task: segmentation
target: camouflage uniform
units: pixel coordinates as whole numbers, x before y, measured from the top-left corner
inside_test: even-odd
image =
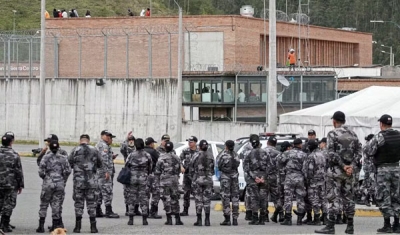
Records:
[[[354,173],[350,176],[347,175],[343,168],[346,165],[351,165],[355,169],[361,158],[361,150],[359,146],[359,141],[357,135],[346,126],[342,126],[330,131],[327,136],[328,164],[328,170],[326,176],[326,192],[329,205],[328,213],[330,219],[334,218],[336,214],[340,214],[340,199],[342,200],[344,213],[347,217],[352,219],[354,217],[355,209],[355,203],[353,199],[354,193]]]
[[[198,215],[202,213],[203,207],[206,214],[210,214],[210,206],[213,187],[213,181],[212,177],[214,174],[214,157],[210,155],[205,151],[200,151],[193,156],[191,160],[189,168],[192,179],[192,188],[195,199],[196,212]]]
[[[250,143],[247,143],[243,148],[243,150],[240,155],[240,158],[244,160],[251,152],[253,148]],[[246,184],[245,197],[245,204],[246,210],[251,212],[250,201],[249,195],[249,191],[247,190],[247,186]],[[247,174],[244,170],[244,177],[246,180],[246,176]]]
[[[306,153],[305,153],[300,149],[295,147],[294,149],[283,152],[279,160],[280,168],[284,168],[286,173],[284,184],[284,210],[287,215],[291,214],[292,210],[292,200],[294,195],[296,195],[297,203],[297,210],[299,214],[303,214],[305,211],[304,197],[306,196],[304,181],[303,163],[306,157]]]
[[[279,164],[283,156],[283,153],[281,153],[276,157],[276,161],[278,172],[277,180],[278,190],[278,196],[276,208],[280,208],[280,211],[283,210],[284,200],[284,185],[286,174],[285,168]]]
[[[322,209],[322,213],[327,213],[327,207],[325,202],[324,204],[325,198],[325,185],[326,163],[326,153],[319,149],[316,149],[309,155],[305,163],[303,172],[305,172],[305,180],[309,186],[308,189],[308,195],[314,214],[320,214],[320,210]]]
[[[148,178],[152,171],[152,160],[150,155],[145,151],[141,149],[133,152],[129,155],[127,159],[126,166],[130,169],[131,173],[131,184],[127,185],[127,193],[128,195],[127,200],[127,204],[129,204],[129,216],[134,216],[134,205],[139,204],[141,208],[142,213],[143,217],[148,215],[149,198],[148,197]]]
[[[238,156],[234,151],[224,150],[218,157],[216,162],[219,170],[221,172],[220,177],[220,189],[222,201],[223,208],[223,212],[225,216],[231,216],[231,210],[230,201],[232,201],[232,213],[233,219],[237,219],[239,215],[239,182],[238,178],[239,174],[238,172],[238,168],[240,164],[240,160]]]
[[[65,192],[65,186],[68,178],[71,173],[71,168],[68,161],[67,157],[66,157],[58,152],[54,153],[48,152],[43,158],[40,163],[39,170],[39,176],[43,179],[39,215],[39,217],[44,218],[46,217],[49,203],[52,209],[52,216],[53,220],[57,220],[61,219],[62,214],[61,209],[63,203]]]
[[[43,157],[47,154],[51,153],[52,152],[48,149],[45,153],[41,152],[42,153],[39,153],[37,160],[37,165],[40,166],[40,163]],[[62,208],[65,197],[65,192],[64,190],[60,203],[60,210],[59,208],[60,213],[60,217],[61,217],[63,206]],[[59,149],[57,153],[58,154],[60,154],[68,158],[68,152],[60,148]],[[15,193],[14,194],[16,199],[17,194]]]
[[[185,148],[180,155],[180,160],[182,165],[185,170],[183,178],[183,189],[184,193],[183,200],[183,207],[185,208],[189,208],[190,206],[190,196],[193,192],[192,191],[192,180],[189,167],[190,165],[191,160],[195,154],[199,152],[199,150],[198,149],[194,150],[189,149],[191,148]]]
[[[148,178],[148,183],[149,195],[149,199],[151,194],[151,201],[150,203],[154,210],[158,209],[158,204],[160,200],[160,182],[155,178],[154,173],[158,159],[160,156],[160,152],[148,146],[145,146],[144,150],[148,153],[150,154],[152,161],[152,171]],[[165,153],[167,152],[162,152]]]
[[[380,132],[376,135],[366,144],[365,149],[366,154],[370,156],[374,156],[374,163],[377,168],[376,195],[375,199],[384,218],[398,217],[400,210],[399,185],[400,178],[399,153],[397,149],[400,144],[400,133],[397,131],[392,129],[388,129]],[[387,150],[384,152],[385,147]]]
[[[175,154],[167,153],[163,153],[160,157],[157,162],[156,167],[154,174],[156,178],[155,180],[159,182],[161,198],[163,202],[166,214],[175,214],[175,215],[179,214],[180,209],[179,202],[180,193],[179,192],[179,184],[180,164],[180,160]]]
[[[279,210],[279,206],[278,208],[279,202],[279,196],[278,175],[278,170],[277,157],[280,153],[275,147],[271,146],[268,146],[264,149],[266,152],[270,157],[272,163],[272,167],[269,169],[268,174],[268,192],[270,196],[271,201],[274,203],[275,209],[275,210]]]
[[[127,158],[130,154],[136,150],[136,148],[134,146],[132,147],[128,145],[128,141],[125,141],[121,144],[120,151],[124,158],[124,162],[126,162]],[[127,194],[126,185],[123,185],[123,192],[125,203],[125,204],[129,204],[127,202]]]
[[[103,201],[106,207],[112,205],[113,193],[113,179],[115,171],[114,167],[113,158],[113,153],[111,148],[104,140],[100,140],[96,146],[97,149],[101,156],[103,164],[103,167],[97,171],[98,175],[99,191],[99,196],[97,201],[97,205],[101,205]],[[104,175],[108,172],[110,176],[107,180]]]
[[[2,220],[7,219],[9,224],[9,219],[16,204],[16,197],[11,196],[15,193],[17,189],[24,188],[24,180],[21,162],[20,157],[11,147],[1,147],[0,150],[0,206],[1,210]]]
[[[310,196],[308,195],[309,189],[310,186],[306,180],[305,179],[304,186],[305,184],[306,195],[304,198],[305,207],[304,208],[307,213],[307,219],[303,221],[303,222],[307,223],[312,221],[312,214],[311,214],[313,207],[312,209],[312,204],[310,200]],[[302,146],[302,150],[307,156],[306,160],[311,153],[308,146],[309,146],[309,138]]]
[[[272,162],[267,154],[264,149],[258,148],[253,148],[243,161],[243,169],[245,173],[246,186],[246,191],[248,191],[249,204],[247,205],[251,210],[253,214],[253,220],[260,209],[260,216],[264,217],[268,198],[267,185],[268,172],[272,167]],[[266,181],[263,183],[256,183],[255,180],[258,176],[258,178],[262,178]]]
[[[366,153],[366,150],[365,145],[363,150],[364,156],[362,164],[362,165],[364,172],[364,179],[362,187],[363,189],[363,194],[368,200],[369,202],[369,198],[375,198],[376,178],[376,168],[374,164],[373,163],[373,156],[371,156]]]
[[[85,200],[87,207],[87,212],[91,218],[96,218],[96,206],[98,194],[98,182],[96,174],[103,167],[102,160],[100,154],[97,149],[89,145],[85,144],[81,144],[73,149],[68,159],[70,165],[73,170],[73,197],[75,210],[75,214],[77,218],[82,218],[84,207]],[[105,178],[105,175],[100,176]]]

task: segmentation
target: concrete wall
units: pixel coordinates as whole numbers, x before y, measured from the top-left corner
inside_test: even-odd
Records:
[[[173,141],[176,134],[176,79],[155,79],[151,81],[144,79],[123,79],[107,80],[105,86],[96,86],[94,79],[77,80],[73,79],[58,79],[54,80],[48,79],[46,83],[46,134],[56,133],[62,141],[77,141],[80,134],[85,133],[89,134],[93,140],[98,140],[101,130],[108,129],[115,133],[117,142],[123,140],[128,131],[132,130],[136,137],[144,137],[152,136],[157,140],[165,133],[169,133]],[[39,135],[39,79],[12,79],[8,81],[1,79],[0,84],[0,93],[3,97],[0,101],[0,132],[13,131],[18,139],[27,140],[37,140]],[[237,124],[218,122],[184,122],[182,130],[182,138],[193,135],[210,140],[221,140],[232,139],[263,131],[263,125],[245,124]]]

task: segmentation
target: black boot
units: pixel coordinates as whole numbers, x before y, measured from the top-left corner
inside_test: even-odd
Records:
[[[1,218],[1,224],[3,232],[7,233],[8,232],[12,232],[12,230],[9,225],[10,220],[10,216],[4,216],[4,214]]]
[[[298,213],[297,221],[297,225],[302,225],[303,223],[302,219],[304,218],[305,214],[306,213]],[[312,223],[312,219],[311,217],[311,221]],[[307,215],[308,217],[308,212]],[[308,219],[306,220],[308,221]],[[306,223],[308,224],[308,222]]]
[[[230,216],[230,215],[224,215],[224,219],[225,218],[223,222],[219,224],[222,226],[230,226],[231,225]]]
[[[342,220],[343,224],[347,224],[348,220],[348,218],[343,212],[343,219]]]
[[[82,217],[76,217],[76,223],[75,227],[73,231],[75,233],[80,233],[81,229],[81,223]]]
[[[260,210],[259,221],[259,223],[257,224],[261,225],[265,225],[265,220],[266,214],[264,210]]]
[[[134,216],[133,215],[129,215],[129,220],[127,224],[128,225],[134,225]]]
[[[188,207],[184,207],[183,211],[180,213],[180,216],[188,216],[188,210],[189,208]]]
[[[137,216],[141,216],[142,215],[140,211],[139,210],[139,206],[137,203],[134,207],[134,215]]]
[[[205,226],[210,226],[210,213],[205,213]]]
[[[354,234],[354,219],[352,218],[348,218],[347,221],[347,226],[345,232],[347,234]]]
[[[158,215],[158,207],[154,205],[151,205],[150,216],[147,218],[156,219],[162,219],[162,216]]]
[[[343,224],[342,215],[340,214],[338,214],[336,218],[336,220],[335,224],[339,224],[337,225]]]
[[[108,218],[119,218],[119,215],[113,212],[112,207],[111,205],[107,206],[106,207],[106,212],[105,217]]]
[[[284,212],[282,211],[280,212],[279,213],[279,218],[278,222],[283,222],[285,218],[284,217]]]
[[[101,205],[97,205],[96,210],[96,217],[99,218],[104,217],[104,215],[102,211]]]
[[[392,233],[392,230],[390,222],[390,217],[388,218],[384,218],[384,226],[376,231],[379,233]]]
[[[90,221],[91,233],[98,233],[98,230],[96,224],[96,217],[90,217]]]
[[[182,221],[181,220],[180,215],[178,212],[175,216],[175,225],[184,225]]]
[[[302,222],[302,224],[307,224],[311,222],[312,222],[312,215],[311,211],[308,211],[306,214],[306,220],[305,218]],[[295,212],[296,215],[298,215],[300,214]]]
[[[247,221],[251,221],[252,219],[252,211],[250,210],[246,210],[246,214],[245,219]]]
[[[232,225],[234,226],[238,226],[238,223],[237,218],[233,217],[232,218]]]
[[[129,206],[130,205],[126,204],[126,209],[125,216],[129,216]]]
[[[61,228],[60,224],[60,220],[56,219],[53,219],[52,222],[52,226],[50,230],[49,228],[49,232],[52,232],[53,231],[57,228]]]
[[[395,216],[394,221],[392,228],[393,233],[400,233],[400,229],[399,218],[396,218]]]
[[[278,212],[279,211],[275,210],[271,218],[271,222],[272,221],[275,223],[279,222],[278,221]]]
[[[146,226],[147,224],[148,226],[148,223],[147,218],[149,217],[142,215],[142,224]]]
[[[314,220],[310,223],[308,223],[308,225],[312,225],[319,226],[321,225],[320,214],[314,214]]]
[[[167,225],[173,225],[172,221],[172,217],[170,213],[168,214],[166,214],[167,220],[164,224]]]
[[[253,212],[252,215],[252,220],[247,224],[252,225],[258,225],[259,223],[258,212]]]
[[[285,213],[285,217],[283,222],[279,223],[282,225],[286,225],[291,226],[292,224],[292,217],[291,213]]]
[[[269,217],[269,212],[267,208],[265,216],[265,222],[270,222]]]
[[[59,224],[59,228],[65,228],[62,217],[60,215]]]
[[[46,218],[42,217],[39,219],[39,225],[37,229],[36,230],[37,233],[44,233],[45,231],[44,227],[45,219]]]
[[[194,224],[194,226],[202,226],[202,214],[197,214],[197,220]]]
[[[322,216],[322,225],[326,225],[327,215],[327,213],[323,213]]]
[[[323,228],[319,230],[315,230],[315,233],[326,234],[335,234],[335,227],[334,229],[335,223],[335,216],[331,216],[333,217],[330,217],[326,219],[326,223],[327,225]]]
[[[368,193],[365,198],[364,203],[367,207],[370,207],[371,206],[370,201],[370,196]]]

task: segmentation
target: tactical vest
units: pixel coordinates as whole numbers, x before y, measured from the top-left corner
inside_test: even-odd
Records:
[[[396,130],[389,130],[385,131],[382,131],[381,133],[385,141],[384,145],[378,148],[378,149],[374,157],[374,163],[377,167],[378,166],[385,163],[395,163],[399,162],[400,158],[400,133]]]

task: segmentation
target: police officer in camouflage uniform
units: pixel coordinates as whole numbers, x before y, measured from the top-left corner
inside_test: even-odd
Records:
[[[69,155],[68,159],[70,166],[73,170],[73,197],[75,210],[76,222],[74,230],[74,233],[80,233],[81,229],[81,223],[85,202],[86,200],[87,210],[90,219],[91,233],[96,233],[98,232],[96,224],[96,208],[98,193],[98,177],[109,178],[110,176],[105,173],[102,176],[96,174],[103,166],[101,156],[97,149],[90,145],[90,137],[86,134],[82,134],[80,137],[80,145],[74,148]]]
[[[231,207],[230,203],[232,200],[232,224],[237,227],[238,223],[237,221],[239,214],[239,184],[238,175],[239,177],[238,169],[240,162],[239,157],[234,150],[235,143],[231,140],[225,141],[225,149],[217,158],[216,163],[220,172],[221,172],[219,180],[220,180],[220,189],[223,208],[223,212],[225,219],[220,225],[227,226],[231,226]]]
[[[366,149],[364,145],[363,152],[363,156],[362,167],[364,171],[365,175],[364,176],[364,180],[362,185],[363,193],[363,200],[365,205],[369,207],[370,205],[371,207],[370,200],[372,200],[375,204],[375,193],[376,183],[375,179],[376,173],[376,168],[374,164],[373,163],[373,156],[371,156],[366,153]],[[369,134],[365,139],[367,142],[371,140],[374,136],[373,134]]]
[[[38,156],[37,161],[38,166],[40,166],[40,163],[42,159],[45,154],[50,153],[50,151],[48,147],[49,143],[54,140],[58,142],[59,141],[58,136],[54,134],[50,134],[45,140],[44,138],[45,145],[41,152],[40,152]],[[60,219],[60,227],[64,227],[63,221],[62,218],[62,211],[63,207],[62,207],[64,199],[65,199],[65,191],[63,195],[61,205],[59,210],[60,212],[59,221]],[[66,151],[61,148],[58,149],[58,154],[60,154],[68,158],[68,154],[67,151]],[[52,228],[51,226],[47,227],[51,230]]]
[[[18,191],[17,189],[20,187],[17,185],[15,185],[15,190],[13,190],[12,199],[11,199],[13,202],[14,207],[13,210],[16,207]],[[15,136],[13,132],[9,131],[4,134],[5,135],[9,136],[11,137],[14,142],[15,140]],[[10,229],[9,230],[15,229],[16,227],[12,225],[11,224],[10,222],[9,225]],[[1,213],[2,207],[1,209],[0,207],[0,215]],[[16,153],[15,150],[14,152]]]
[[[206,140],[201,140],[199,144],[200,151],[194,155],[190,163],[189,167],[192,178],[192,186],[193,192],[195,199],[196,212],[197,216],[197,220],[194,224],[194,226],[202,226],[202,212],[204,207],[205,217],[205,226],[210,226],[210,208],[213,186],[213,181],[212,177],[214,174],[214,157],[207,152],[209,146]]]
[[[144,151],[144,143],[143,139],[139,138],[135,140],[136,150],[128,156],[127,161],[125,165],[130,170],[131,174],[131,183],[127,187],[128,202],[129,206],[129,218],[128,225],[133,225],[134,209],[134,205],[139,204],[141,208],[142,214],[142,225],[148,225],[147,219],[148,215],[148,211],[149,199],[148,178],[152,171],[152,160],[150,154]]]
[[[361,151],[357,135],[347,127],[345,125],[345,113],[338,111],[334,113],[332,118],[335,129],[329,132],[327,136],[328,160],[328,170],[326,176],[326,193],[329,204],[327,224],[324,228],[315,231],[316,233],[331,234],[335,234],[335,215],[339,214],[339,199],[342,199],[343,203],[344,211],[347,217],[347,225],[345,233],[350,234],[354,234],[354,216],[355,212],[354,193],[354,183],[355,181],[353,172],[361,158]]]
[[[24,187],[24,180],[21,162],[20,157],[12,148],[13,140],[12,136],[8,135],[4,135],[2,138],[2,145],[0,149],[0,203],[1,213],[0,230],[3,230],[5,232],[12,232],[9,223],[12,212],[16,205],[15,197],[12,197],[16,189],[19,195]]]
[[[45,220],[47,213],[48,206],[50,205],[52,209],[52,220],[53,218],[52,226],[50,230],[53,231],[54,229],[63,227],[60,220],[61,214],[60,210],[64,200],[65,190],[65,186],[68,178],[71,173],[71,168],[66,157],[58,153],[59,148],[59,144],[57,140],[52,140],[49,144],[50,152],[47,152],[43,158],[40,163],[39,170],[39,176],[43,179],[41,196],[40,200],[39,221],[39,226],[35,232],[41,233],[45,233],[44,226]]]
[[[152,137],[148,137],[145,141],[145,145],[146,145],[144,149],[147,153],[149,153],[152,159],[152,174],[150,174],[148,179],[149,191],[149,199],[151,193],[150,211],[148,219],[149,218],[156,219],[160,219],[163,217],[159,215],[158,214],[158,204],[160,200],[160,187],[159,183],[161,183],[155,179],[154,172],[155,171],[157,162],[160,156],[160,152],[154,149],[154,145],[156,142]],[[164,144],[164,148],[166,151],[165,146]]]
[[[278,217],[279,212],[283,211],[281,206],[280,208],[279,205],[279,201],[278,203],[279,197],[278,175],[278,170],[277,157],[280,153],[276,148],[277,141],[276,137],[272,136],[270,136],[267,142],[267,146],[264,149],[266,152],[270,157],[272,164],[272,166],[270,170],[269,168],[267,181],[268,183],[268,192],[270,196],[271,200],[274,204],[275,210],[271,219],[273,222],[277,223]],[[267,213],[266,217],[268,218],[268,201],[267,204]],[[267,222],[270,220],[266,221]]]
[[[308,194],[308,190],[309,186],[306,181],[305,183],[306,191],[307,195],[304,198],[305,203],[306,219],[301,222],[304,224],[312,224],[312,205],[309,198]],[[308,131],[308,137],[304,144],[302,146],[302,150],[308,155],[306,156],[310,155],[311,151],[309,150],[308,145],[310,140],[317,140],[315,130],[312,130],[312,129]]]
[[[376,201],[384,218],[384,226],[376,231],[379,233],[400,233],[399,217],[400,209],[399,187],[400,175],[400,169],[399,165],[400,157],[400,132],[392,128],[393,118],[389,115],[385,114],[379,119],[381,131],[373,137],[370,141],[366,143],[365,150],[366,154],[373,157],[373,161],[377,169],[377,178]],[[394,217],[393,227],[391,227],[390,221],[390,217]]]
[[[245,173],[246,186],[246,191],[248,191],[249,202],[248,206],[252,211],[252,221],[248,223],[251,225],[264,225],[265,223],[266,209],[268,197],[267,186],[268,170],[272,168],[272,163],[269,156],[264,150],[260,148],[260,143],[259,139],[255,138],[250,142],[253,149],[245,158],[243,161],[243,169]],[[258,213],[260,210],[260,216]]]
[[[111,132],[107,130],[103,130],[101,133],[101,140],[97,143],[96,147],[101,155],[103,163],[103,168],[98,171],[99,190],[100,192],[97,204],[96,215],[98,217],[103,217],[103,214],[101,210],[101,205],[103,200],[106,208],[106,212],[105,217],[108,218],[119,218],[119,215],[113,212],[112,208],[113,192],[113,181],[115,170],[113,160],[118,156],[112,152],[111,145],[113,140],[112,139],[116,137]],[[103,174],[108,174],[110,177],[105,178]]]
[[[167,141],[165,144],[166,153],[161,154],[161,155],[157,162],[156,167],[154,174],[160,186],[160,192],[167,218],[165,225],[172,225],[172,215],[175,215],[176,225],[183,225],[180,216],[179,199],[180,195],[179,188],[179,176],[181,172],[181,165],[180,160],[175,154],[171,153],[174,147],[172,142]]]
[[[279,164],[280,160],[283,156],[283,153],[292,149],[292,145],[287,141],[284,141],[281,145],[280,153],[276,158],[276,163],[278,171],[277,181],[278,189],[278,198],[276,208],[279,208],[278,212],[279,218],[279,220],[275,219],[276,218],[271,218],[272,221],[276,223],[279,221],[279,222],[283,222],[284,220],[284,214],[283,210],[284,200],[284,185],[286,174],[285,168]]]
[[[135,138],[132,134],[132,131],[130,131],[126,140],[121,144],[120,151],[124,158],[124,162],[126,162],[126,160],[130,153],[134,152],[135,150],[134,142]],[[123,193],[125,201],[126,210],[125,215],[128,216],[129,208],[129,207],[126,201],[127,199],[127,192],[126,187],[127,186],[123,185],[124,190]],[[135,215],[139,215],[140,217],[141,213],[138,210],[139,205],[135,205]]]
[[[325,185],[326,163],[326,156],[323,151],[318,148],[318,142],[315,140],[308,140],[308,147],[310,154],[304,164],[305,180],[308,185],[307,193],[314,213],[314,220],[308,223],[308,225],[321,225],[321,213],[320,215],[321,208],[323,213],[327,213],[327,208],[324,202],[326,196],[325,193]]]
[[[196,136],[191,136],[191,137],[187,139],[189,147],[184,149],[180,155],[180,160],[182,165],[184,169],[183,184],[183,189],[184,193],[183,200],[183,205],[184,209],[183,210],[180,214],[182,216],[188,216],[188,210],[190,206],[190,197],[193,192],[192,191],[192,180],[189,167],[191,160],[195,154],[199,152],[198,148],[197,147],[197,142],[198,140]]]
[[[304,182],[304,174],[303,163],[307,156],[301,149],[302,147],[302,139],[295,139],[293,143],[294,148],[283,153],[279,159],[280,168],[284,168],[286,173],[284,184],[284,203],[285,219],[280,225],[292,225],[292,214],[291,216],[292,208],[292,200],[294,195],[296,195],[297,203],[297,211],[293,211],[298,215],[297,221],[297,225],[302,225],[302,220],[305,214],[304,198],[306,194]]]
[[[242,159],[244,160],[250,153],[253,149],[251,143],[254,139],[259,140],[259,136],[255,134],[251,134],[249,138],[249,142],[247,142],[243,148],[242,152],[240,154],[240,159]],[[249,191],[247,190],[247,186],[246,184],[245,193],[245,203],[246,211],[245,220],[251,221],[252,219],[252,211],[250,206]],[[246,172],[244,172],[244,176],[246,179]]]
[[[321,218],[323,226],[324,225],[326,225],[326,223],[328,212],[328,201],[326,195],[326,175],[328,167],[328,152],[326,146],[327,142],[327,138],[325,137],[319,141],[319,150],[322,151],[323,156],[324,154],[325,162],[325,174],[324,191],[324,195],[322,211],[322,218]]]

